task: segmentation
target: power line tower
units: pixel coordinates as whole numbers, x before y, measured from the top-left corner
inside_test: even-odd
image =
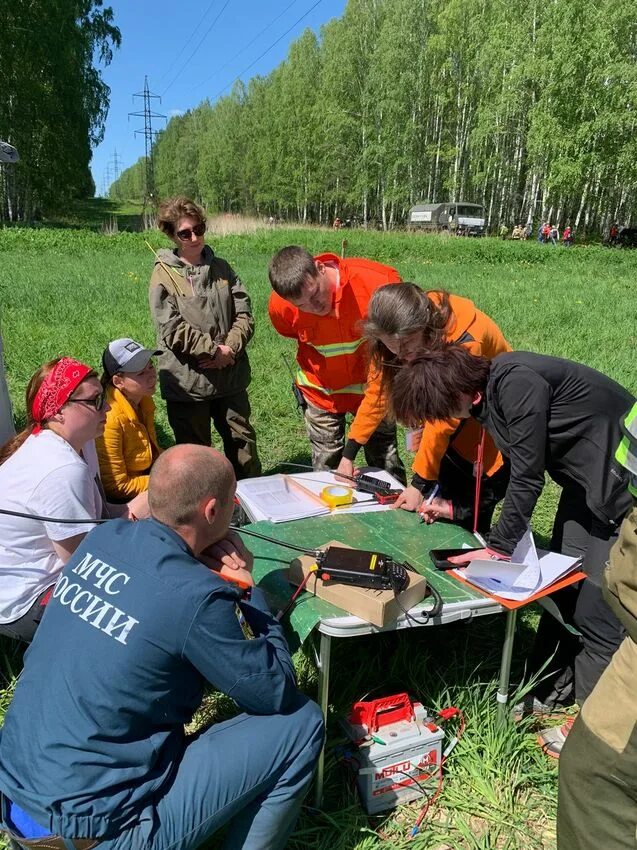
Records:
[[[109,162],[109,166],[112,170],[112,180],[115,181],[118,179],[121,173],[122,159],[117,152],[115,148],[113,154],[111,161]]]
[[[153,129],[152,124],[153,119],[160,119],[167,120],[166,115],[151,111],[151,100],[158,99],[161,103],[161,97],[150,92],[148,85],[148,79],[145,75],[144,91],[134,94],[133,98],[143,98],[143,111],[129,113],[129,117],[138,117],[144,119],[144,129],[135,129],[135,135],[142,134],[145,140],[145,176],[144,209],[147,205],[156,206],[156,197],[154,175],[153,150],[155,138],[159,131]]]

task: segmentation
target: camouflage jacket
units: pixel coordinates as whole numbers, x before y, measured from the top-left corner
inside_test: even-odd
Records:
[[[176,251],[163,249],[158,252],[149,288],[150,307],[157,333],[157,346],[162,352],[158,362],[161,394],[164,399],[175,401],[199,401],[230,395],[246,388],[250,382],[250,367],[245,347],[255,331],[249,296],[242,282],[228,263],[215,255],[208,245],[202,251],[202,264],[192,267],[178,257]],[[199,365],[198,357],[203,354],[213,355],[219,343],[229,346],[235,354],[235,364],[221,369],[204,369]]]

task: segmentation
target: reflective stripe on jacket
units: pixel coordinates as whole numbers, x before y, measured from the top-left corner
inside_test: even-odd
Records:
[[[357,258],[343,259],[334,254],[323,254],[316,257],[316,261],[336,266],[339,273],[339,286],[336,292],[333,312],[325,317],[301,311],[273,291],[270,297],[269,313],[272,324],[280,335],[298,340],[297,357],[298,368],[296,382],[309,403],[320,409],[335,413],[355,413],[364,394],[368,371],[367,348],[362,336],[362,322],[366,318],[369,301],[377,288],[387,284],[400,282],[400,276],[394,268],[369,260]]]
[[[628,470],[630,478],[628,488],[633,497],[637,499],[637,404],[635,404],[624,419],[620,424],[623,436],[615,455],[616,459],[622,466]]]

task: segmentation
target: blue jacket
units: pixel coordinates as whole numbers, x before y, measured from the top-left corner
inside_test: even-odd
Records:
[[[30,649],[0,736],[0,790],[50,832],[76,838],[113,836],[135,821],[149,800],[169,780],[184,750],[184,726],[201,703],[205,681],[234,699],[243,710],[256,714],[284,713],[296,693],[293,665],[281,627],[271,616],[263,593],[255,588],[247,602],[236,587],[218,577],[194,558],[186,543],[170,529],[153,519],[135,523],[119,520],[103,524],[88,535],[63,570]]]

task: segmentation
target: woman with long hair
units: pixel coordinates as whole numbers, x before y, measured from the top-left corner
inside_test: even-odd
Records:
[[[395,377],[400,367],[415,361],[425,352],[447,341],[458,341],[471,353],[489,358],[512,349],[493,320],[483,313],[468,299],[439,290],[425,291],[415,284],[407,282],[397,285],[380,287],[371,299],[364,329],[369,348],[373,378],[368,384],[365,396],[351,425],[343,458],[337,470],[351,476],[354,472],[353,462],[361,445],[365,444],[386,415]],[[452,417],[438,422],[422,423],[408,434],[408,449],[416,451],[411,484],[402,492],[395,507],[413,511],[419,510],[427,498],[429,511],[437,508],[447,518],[469,526],[472,522],[472,502],[466,498],[467,483],[472,481],[481,441],[481,429],[477,424]],[[483,447],[484,477],[478,527],[488,529],[495,504],[501,498],[507,475],[506,464],[488,436]]]
[[[102,497],[94,439],[102,432],[107,411],[103,389],[95,373],[87,366],[67,356],[48,362],[38,369],[29,382],[26,393],[27,426],[0,449],[0,634],[29,641],[33,637],[52,588],[63,566],[92,527],[90,521],[112,516],[131,517],[145,514],[146,495],[127,505],[111,506]],[[23,518],[2,513],[1,509],[30,515]],[[71,521],[54,523],[44,517]]]

